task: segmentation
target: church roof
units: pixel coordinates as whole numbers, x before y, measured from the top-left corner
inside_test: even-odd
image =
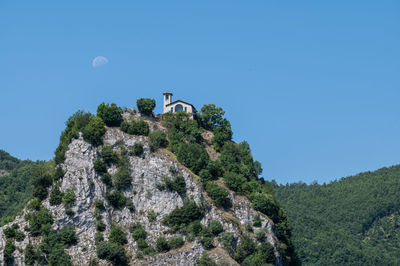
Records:
[[[196,108],[191,104],[187,102],[181,100],[178,100],[174,101],[166,105],[167,108],[169,106],[175,104],[179,102],[189,105],[193,108],[194,112],[197,112]]]

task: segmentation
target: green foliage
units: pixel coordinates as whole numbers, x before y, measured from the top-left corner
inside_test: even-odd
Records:
[[[182,236],[178,235],[176,236],[174,236],[169,239],[168,244],[171,250],[172,249],[176,249],[182,247],[184,245],[184,241]]]
[[[13,224],[13,225],[7,228],[5,228],[3,232],[7,239],[15,239],[20,242],[21,241],[23,241],[25,237],[24,233],[18,230],[19,228],[18,224]]]
[[[115,225],[111,227],[110,231],[109,240],[110,242],[118,244],[123,245],[128,243],[126,235],[127,234],[123,231],[121,226],[115,226]]]
[[[218,239],[224,249],[226,249],[231,256],[233,255],[236,245],[236,240],[234,234],[231,232],[222,232],[218,237]]]
[[[195,220],[197,220],[201,218],[203,214],[201,209],[197,205],[194,201],[188,201],[190,200],[186,201],[185,201],[184,205],[180,208],[176,208],[169,214],[164,216],[163,219],[163,223],[177,230],[178,229],[188,225],[190,223]]]
[[[100,158],[98,158],[94,163],[94,169],[96,173],[101,175],[102,174],[106,173],[107,171],[107,164]]]
[[[97,245],[97,254],[98,258],[107,260],[111,262],[115,265],[127,265],[127,259],[124,247],[123,246],[116,243],[110,242],[103,242],[105,241],[101,242]]]
[[[156,103],[154,99],[145,98],[141,98],[137,100],[137,107],[140,113],[147,115],[152,115],[152,113],[155,107],[156,107]]]
[[[95,233],[95,238],[94,238],[96,245],[97,245],[104,241],[104,237],[102,233],[98,231]]]
[[[152,222],[156,221],[156,218],[158,214],[153,210],[150,210],[147,215],[148,218],[150,222]]]
[[[156,250],[159,252],[166,252],[170,250],[170,247],[168,241],[163,237],[161,237],[157,239],[156,244]]]
[[[54,174],[54,178],[53,176],[54,181],[57,181],[63,178],[65,174],[65,173],[61,167],[62,166],[58,166],[57,165],[56,170]]]
[[[113,164],[118,163],[118,156],[113,150],[111,146],[105,145],[102,147],[101,158],[103,159],[104,163],[108,165],[109,166]]]
[[[82,132],[89,122],[92,115],[83,111],[79,110],[70,117],[69,118],[66,123],[66,129],[62,133],[60,137],[60,142],[55,152],[55,157],[54,159],[56,164],[64,163],[65,158],[65,153],[67,150],[69,144],[73,138],[79,138],[79,132]]]
[[[226,185],[232,190],[235,191],[239,192],[242,191],[242,187],[246,181],[247,181],[245,177],[244,177],[240,174],[233,172],[226,172],[223,177]]]
[[[214,247],[213,240],[214,238],[210,236],[206,235],[205,237],[204,235],[201,241],[202,244],[204,248],[208,250],[209,249],[215,248]]]
[[[29,202],[28,207],[29,210],[40,210],[40,209],[42,206],[41,201],[37,198],[35,198]]]
[[[260,215],[257,214],[254,218],[253,225],[255,227],[261,227],[262,223],[262,221]]]
[[[13,170],[19,166],[20,160],[10,155],[10,154],[3,150],[0,150],[0,169],[8,172]]]
[[[73,189],[70,188],[66,190],[62,198],[62,203],[63,201],[64,206],[70,207],[75,201],[75,194],[73,190]]]
[[[114,185],[117,190],[121,190],[125,189],[131,185],[131,182],[132,178],[129,171],[126,167],[122,166],[120,167],[119,167],[113,178],[114,180]]]
[[[59,186],[60,185],[55,184],[52,189],[50,194],[50,198],[49,202],[51,206],[55,206],[61,204],[64,194],[60,191]]]
[[[264,230],[260,228],[261,229],[257,229],[255,232],[255,235],[256,239],[260,242],[264,242],[265,240],[265,232]]]
[[[122,209],[125,205],[126,203],[126,198],[122,192],[118,191],[113,191],[111,192],[107,192],[106,194],[106,198],[110,204],[114,207],[118,209]]]
[[[84,140],[91,144],[95,146],[98,146],[102,144],[102,138],[105,133],[104,123],[102,119],[98,117],[92,117],[94,116],[90,117],[89,123],[87,125],[83,130],[83,136]]]
[[[203,229],[204,229],[202,224],[201,224],[200,220],[195,220],[191,222],[190,223],[188,226],[188,232],[192,234],[194,236],[198,236],[202,233]]]
[[[282,205],[288,216],[292,226],[293,242],[300,261],[306,265],[396,265],[400,264],[399,255],[400,224],[399,220],[400,200],[400,165],[380,169],[374,172],[367,172],[322,185],[315,183],[308,185],[304,183],[296,183],[279,186],[275,185],[278,200]]]
[[[48,163],[43,163],[39,164],[35,164],[32,168],[30,173],[31,175],[31,182],[33,186],[33,196],[39,198],[37,199],[43,200],[46,198],[48,193],[47,188],[51,186],[53,181],[53,166]]]
[[[9,221],[12,221],[14,216],[23,209],[28,200],[32,199],[32,194],[33,186],[31,180],[30,182],[32,169],[35,164],[42,164],[42,162],[35,163],[28,161],[18,161],[18,164],[14,164],[17,160],[11,159],[5,155],[5,152],[0,150],[0,166],[9,171],[7,175],[0,175],[0,213],[1,225],[3,225]]]
[[[97,220],[96,223],[96,230],[100,232],[101,232],[105,231],[106,227],[106,226],[102,220]]]
[[[30,266],[35,264],[35,261],[39,260],[40,255],[39,253],[34,247],[31,243],[28,243],[24,251],[24,262],[28,265]]]
[[[242,263],[246,257],[252,255],[256,250],[256,245],[252,239],[248,236],[247,235],[243,235],[240,242],[237,246],[235,250],[234,257],[234,259],[240,263]]]
[[[131,225],[130,230],[132,234],[132,236],[136,241],[140,239],[146,239],[147,234],[144,227],[140,223],[136,223]]]
[[[122,121],[122,114],[123,110],[114,103],[108,104],[109,103],[105,104],[104,102],[98,106],[97,111],[97,116],[101,118],[107,126],[112,127],[119,127]]]
[[[148,136],[148,135],[150,131],[148,123],[146,121],[142,120],[134,121],[136,120],[129,120],[131,121],[126,121],[122,122],[121,126],[121,130],[126,133],[133,135],[139,135]]]
[[[175,174],[174,174],[173,178],[164,177],[163,180],[163,186],[170,191],[174,191],[181,195],[181,196],[185,195],[186,191],[186,184],[184,178]]]
[[[29,222],[30,228],[29,228],[31,236],[38,236],[43,234],[47,234],[49,232],[49,228],[51,228],[51,224],[53,223],[53,219],[51,214],[49,210],[43,207],[42,206],[39,210],[31,214],[27,214],[25,217]]]
[[[274,222],[278,222],[280,217],[279,214],[279,207],[276,202],[272,195],[263,193],[254,193],[250,195],[250,199],[252,203],[254,209],[263,213],[271,218]]]
[[[107,187],[112,187],[112,178],[110,174],[106,173],[102,174],[100,178],[103,183],[107,185]]]
[[[130,150],[129,155],[134,156],[142,156],[143,152],[144,152],[143,145],[142,143],[135,142],[133,148]]]
[[[223,228],[222,224],[218,221],[217,220],[214,220],[210,221],[210,222],[208,226],[208,230],[215,236],[219,236],[218,235],[223,232]]]
[[[178,147],[176,151],[177,159],[184,165],[190,169],[196,174],[197,174],[203,169],[207,166],[209,158],[207,153],[205,149],[201,144],[195,143],[192,144],[188,143],[181,143]]]
[[[166,134],[162,131],[161,131],[156,130],[149,133],[149,142],[150,150],[153,152],[157,150],[159,148],[164,148],[167,146],[168,142],[166,138]]]
[[[102,200],[96,199],[94,202],[95,208],[100,210],[104,210],[104,205]]]
[[[10,264],[12,265],[13,259],[14,261],[13,253],[16,249],[16,247],[13,242],[14,241],[8,240],[6,243],[4,250],[4,261],[7,265]]]
[[[197,259],[196,261],[196,265],[199,266],[217,266],[217,265],[213,259],[209,257],[207,253],[205,252],[204,252],[201,258]]]
[[[230,206],[230,201],[228,197],[228,192],[223,188],[214,183],[210,182],[209,181],[206,185],[206,189],[205,187],[207,193],[212,199],[214,203],[218,206],[226,208]]]

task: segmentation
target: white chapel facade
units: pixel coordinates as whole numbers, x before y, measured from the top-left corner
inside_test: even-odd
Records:
[[[173,102],[172,103],[172,98],[173,94],[170,92],[165,92],[164,94],[163,92],[164,98],[164,112],[162,113],[166,113],[170,112],[175,113],[179,111],[183,111],[192,115],[194,115],[197,111],[193,105],[189,103],[185,102],[181,100],[177,100]]]

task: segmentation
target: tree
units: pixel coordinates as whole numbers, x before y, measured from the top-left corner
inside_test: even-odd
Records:
[[[137,106],[140,113],[147,115],[152,115],[152,113],[155,107],[156,107],[156,103],[154,99],[145,98],[141,98],[137,100]]]
[[[165,132],[156,130],[149,133],[149,142],[150,150],[153,152],[157,150],[159,148],[164,148],[166,147],[168,143]]]
[[[84,140],[91,144],[95,146],[98,146],[102,144],[102,138],[105,132],[104,124],[103,120],[99,117],[90,117],[90,120],[86,127],[84,128],[83,132],[83,136]]]
[[[97,111],[97,116],[101,118],[107,126],[111,127],[120,126],[120,125],[122,121],[122,114],[123,110],[114,103],[111,103],[111,105],[103,103],[102,103],[98,106]]]
[[[229,207],[230,203],[230,201],[228,197],[228,192],[223,188],[214,183],[210,182],[209,181],[206,185],[206,189],[207,193],[213,200],[215,204],[221,207],[225,207],[223,208]]]

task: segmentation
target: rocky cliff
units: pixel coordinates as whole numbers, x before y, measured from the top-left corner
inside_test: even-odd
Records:
[[[107,128],[103,138],[103,144],[111,146],[116,155],[132,148],[135,143],[143,143],[143,155],[139,156],[126,154],[131,181],[130,185],[122,190],[127,201],[132,202],[134,206],[117,208],[109,203],[106,192],[110,190],[94,169],[94,162],[100,157],[102,146],[96,147],[84,141],[81,134],[71,141],[65,154],[65,160],[61,165],[64,175],[58,184],[60,191],[64,193],[72,190],[75,197],[74,201],[69,207],[69,214],[65,213],[67,208],[64,204],[51,205],[49,197],[42,202],[43,207],[49,210],[53,218],[52,229],[58,231],[67,226],[74,226],[77,242],[65,249],[74,265],[88,265],[97,259],[96,244],[97,221],[101,220],[106,227],[102,230],[104,241],[108,241],[110,230],[113,225],[121,226],[128,240],[124,246],[130,265],[195,265],[205,252],[220,265],[238,265],[229,252],[220,242],[218,237],[213,238],[213,247],[205,249],[201,237],[194,237],[177,230],[173,230],[163,222],[163,217],[169,214],[175,209],[184,205],[185,200],[192,199],[199,205],[203,206],[202,225],[207,226],[212,221],[219,221],[223,227],[223,231],[232,233],[239,244],[245,231],[253,238],[256,239],[254,232],[261,228],[265,233],[265,240],[272,245],[275,258],[275,265],[282,265],[283,261],[277,247],[278,240],[274,233],[273,221],[262,213],[255,211],[247,198],[229,190],[230,208],[218,208],[204,191],[197,176],[178,162],[174,154],[166,149],[159,149],[154,152],[150,152],[148,136],[129,135],[116,127]],[[29,242],[36,248],[42,240],[43,236],[33,236],[29,231],[29,222],[26,215],[35,211],[26,207],[13,221],[0,229],[0,259],[4,262],[4,252],[7,241],[4,231],[16,223],[23,234],[22,240],[14,242],[16,247],[12,254],[15,265],[25,265],[24,253]],[[137,242],[132,235],[131,225],[139,222],[147,233],[145,240],[149,246],[156,246],[157,239],[164,237],[167,241],[176,235],[182,235],[185,242],[183,246],[164,252],[154,252],[148,255],[139,252]],[[182,195],[167,189],[160,189],[166,177],[184,177],[186,194]],[[145,119],[150,126],[150,130],[165,130],[156,119],[143,118],[134,113],[124,113],[125,119],[133,114],[138,119]],[[117,171],[117,165],[111,164],[106,170],[112,177]],[[100,200],[103,204],[102,212],[96,214],[96,204]],[[110,261],[99,259],[99,265],[109,265]],[[253,226],[255,217],[261,221],[261,225]]]

